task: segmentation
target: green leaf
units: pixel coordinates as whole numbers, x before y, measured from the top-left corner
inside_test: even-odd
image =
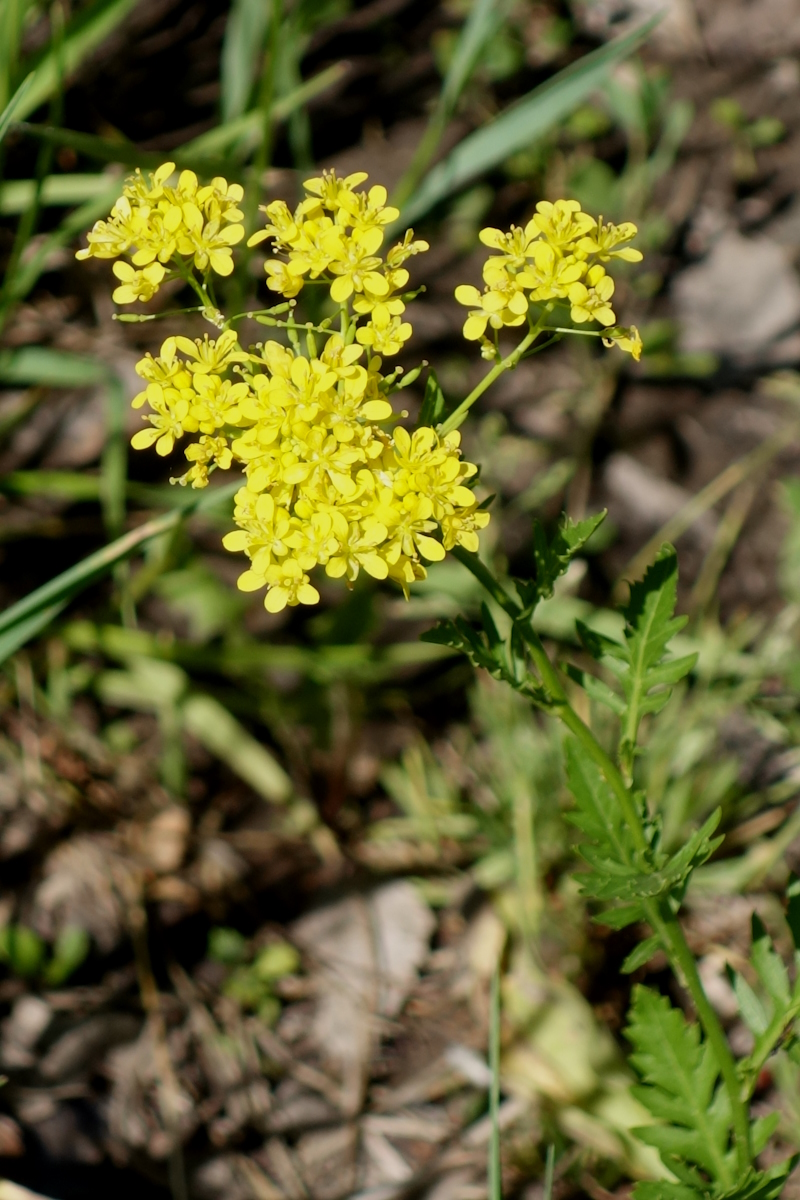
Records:
[[[0,186],[0,215],[21,214],[34,203],[38,195],[38,203],[44,207],[68,207],[80,204],[106,194],[109,186],[109,175],[84,173],[47,176],[43,181],[40,190],[36,179],[22,179],[9,181]]]
[[[81,11],[70,21],[61,45],[50,49],[44,54],[32,73],[33,78],[16,106],[15,118],[21,121],[49,99],[64,78],[73,74],[88,55],[98,47],[128,15],[135,6],[138,0],[99,0]]]
[[[620,969],[623,974],[631,974],[647,963],[661,947],[661,940],[657,935],[653,935],[640,943],[625,959]]]
[[[291,780],[272,754],[251,735],[227,709],[211,696],[195,695],[185,701],[182,707],[183,727],[266,800],[275,803],[285,803],[291,796],[293,789]]]
[[[783,1191],[786,1180],[800,1159],[800,1155],[794,1155],[764,1172],[752,1170],[737,1186],[721,1195],[719,1200],[778,1200]]]
[[[96,359],[46,347],[33,346],[14,351],[0,351],[0,379],[4,382],[53,387],[77,388],[95,385],[108,380],[110,374],[108,366]]]
[[[552,539],[548,542],[542,526],[539,522],[534,522],[533,539],[533,548],[536,571],[535,581],[514,581],[525,609],[530,612],[538,599],[546,599],[552,596],[555,581],[567,571],[572,560],[580,551],[605,518],[606,514],[604,510],[582,521],[574,522],[568,516],[563,519]]]
[[[12,653],[46,626],[68,601],[85,588],[108,573],[116,563],[130,556],[144,543],[176,527],[190,512],[208,510],[230,501],[241,484],[237,482],[223,487],[209,489],[199,498],[192,497],[183,508],[166,513],[127,533],[83,560],[0,613],[0,635],[9,634],[8,638],[0,637],[0,661]]]
[[[666,1181],[651,1182],[647,1181],[638,1181],[635,1186],[633,1194],[634,1200],[697,1200],[702,1194],[699,1190],[683,1184]]]
[[[770,1022],[769,1014],[745,978],[741,976],[738,971],[733,973],[733,988],[741,1017],[748,1029],[756,1037],[768,1030]]]
[[[264,115],[261,109],[256,109],[215,127],[180,147],[178,153],[184,158],[206,158],[223,154],[236,143],[238,157],[243,157],[255,148],[263,135]],[[269,112],[273,122],[283,121],[315,97],[342,80],[349,70],[349,64],[340,62],[329,66],[274,102]]]
[[[23,978],[30,978],[36,976],[41,966],[45,950],[44,942],[34,930],[21,924],[14,924],[0,927],[0,961],[5,962],[15,974]]]
[[[568,785],[576,801],[577,811],[568,815],[568,819],[581,830],[599,852],[598,859],[606,857],[617,870],[630,871],[636,852],[632,834],[621,813],[619,803],[597,767],[584,753],[576,739],[568,738],[565,743]],[[582,847],[582,852],[588,857],[591,847]],[[580,881],[586,886],[584,878]]]
[[[625,700],[602,680],[586,672],[572,664],[566,664],[563,668],[568,676],[581,686],[590,698],[602,704],[620,716],[624,715],[626,708]]]
[[[418,422],[419,426],[435,426],[441,422],[445,413],[445,401],[443,393],[434,370],[430,369],[427,377],[423,401]]]
[[[682,1011],[672,1007],[668,999],[638,984],[634,989],[630,1023],[625,1035],[635,1049],[630,1060],[645,1084],[633,1092],[656,1118],[669,1124],[641,1127],[633,1131],[642,1141],[657,1147],[667,1168],[681,1163],[704,1170],[719,1184],[729,1185],[731,1179],[729,1158],[730,1112],[724,1095],[715,1093],[719,1072],[715,1057],[708,1044],[701,1041],[699,1025],[687,1023]]]
[[[71,597],[71,592],[58,602],[39,609],[28,616],[0,632],[0,664],[4,662],[15,653],[24,645],[48,627],[51,622],[56,618],[66,605]]]
[[[678,565],[676,553],[670,545],[664,544],[642,580],[631,585],[629,601],[625,609],[628,670],[621,679],[628,703],[622,741],[627,745],[627,757],[631,762],[642,715],[662,705],[666,700],[651,696],[651,688],[672,685],[690,671],[696,660],[695,655],[661,665],[668,643],[685,624],[687,618],[673,616],[677,598]]]
[[[800,878],[792,874],[786,890],[787,900],[787,908],[786,917],[790,930],[795,948],[800,950]]]
[[[757,1155],[762,1152],[780,1123],[781,1113],[776,1111],[766,1116],[753,1120],[751,1127],[751,1135],[753,1154]]]
[[[635,898],[650,899],[680,891],[694,868],[706,861],[721,842],[722,838],[712,839],[710,835],[720,820],[721,810],[716,810],[699,830],[692,835],[684,847],[668,860],[662,860],[656,868],[647,869],[605,859],[603,847],[579,846],[580,853],[595,869],[595,873],[579,878],[586,893],[600,900],[631,900]]]
[[[779,955],[774,950],[771,938],[758,915],[754,912],[751,919],[752,929],[752,939],[751,960],[761,982],[777,1009],[786,1010],[791,1002],[791,988],[787,970]]]
[[[33,72],[25,78],[0,114],[0,143],[1,145],[11,124],[18,117],[18,109],[21,109],[25,97],[33,84]]]
[[[414,156],[391,198],[393,204],[403,209],[431,162],[462,92],[479,62],[482,52],[501,27],[513,2],[508,0],[474,0],[458,37],[437,101],[426,128],[418,142]]]
[[[660,14],[632,32],[592,52],[562,71],[466,138],[428,173],[402,212],[401,218],[389,232],[388,236],[416,221],[438,203],[457,192],[468,183],[496,167],[519,150],[531,146],[551,130],[599,86],[616,64],[633,52],[660,20]]]
[[[262,57],[274,7],[268,0],[234,0],[228,16],[222,47],[220,66],[221,98],[221,115],[224,123],[245,113],[258,72],[259,62]]]
[[[616,930],[624,928],[642,919],[644,914],[641,905],[633,904],[606,910],[603,914],[593,915],[592,920],[596,923],[604,925]]]
[[[89,953],[91,942],[89,935],[84,929],[78,926],[70,925],[62,929],[57,938],[53,947],[53,954],[43,973],[44,982],[51,987],[58,987],[68,979],[81,965]]]

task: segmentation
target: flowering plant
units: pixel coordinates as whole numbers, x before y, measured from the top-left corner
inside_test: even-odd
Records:
[[[636,766],[642,731],[695,664],[696,654],[672,654],[671,643],[684,621],[675,617],[677,564],[673,548],[664,546],[642,581],[631,585],[623,635],[615,640],[579,624],[576,632],[597,670],[554,666],[536,630],[533,615],[603,520],[603,513],[577,523],[566,520],[549,541],[539,526],[534,531],[535,578],[514,581],[515,596],[478,556],[479,534],[491,517],[476,493],[477,466],[461,457],[459,428],[470,408],[498,376],[564,334],[591,334],[638,359],[643,346],[636,328],[619,326],[612,307],[615,285],[607,270],[614,260],[639,261],[634,224],[603,224],[570,200],[541,201],[525,228],[483,229],[480,240],[492,251],[483,267],[484,287],[458,286],[455,298],[468,309],[463,333],[492,365],[478,385],[448,416],[434,375],[430,375],[417,429],[407,430],[390,398],[420,374],[384,366],[409,341],[407,260],[429,248],[411,232],[381,254],[387,230],[400,216],[381,185],[358,191],[366,174],[311,178],[294,213],[280,200],[266,205],[267,224],[248,243],[271,242],[265,280],[278,299],[271,309],[225,318],[216,306],[214,279],[233,270],[232,247],[243,240],[242,189],[220,177],[201,187],[195,175],[166,163],[147,179],[138,173],[128,180],[108,220],[97,222],[80,257],[115,258],[116,302],[149,301],[167,279],[181,279],[194,290],[216,336],[193,340],[175,335],[136,365],[146,386],[132,402],[147,413],[132,445],[167,456],[185,435],[195,435],[184,451],[189,468],[174,482],[202,489],[213,471],[238,467],[244,476],[225,546],[251,560],[238,582],[245,592],[264,588],[267,610],[319,602],[311,574],[317,568],[352,585],[361,571],[407,588],[450,551],[473,573],[488,594],[477,626],[463,618],[442,622],[426,637],[459,650],[566,727],[565,756],[586,869],[579,877],[582,891],[600,906],[597,919],[615,929],[634,925],[646,931],[622,967],[634,973],[662,951],[698,1017],[695,1024],[655,990],[636,986],[627,1033],[642,1086],[635,1093],[654,1121],[632,1132],[660,1153],[658,1178],[636,1184],[638,1200],[769,1200],[780,1195],[794,1159],[760,1169],[755,1159],[776,1127],[775,1114],[754,1118],[750,1104],[762,1066],[779,1045],[796,1054],[793,1026],[800,1013],[800,949],[796,955],[794,983],[763,926],[754,918],[749,984],[741,973],[731,976],[743,1019],[753,1033],[752,1049],[737,1061],[704,987],[678,916],[692,873],[719,848],[717,811],[672,855],[661,847],[659,816],[638,787]],[[617,722],[616,745],[610,750],[570,701],[573,687],[610,711]],[[287,340],[242,347],[234,325],[244,315],[284,332]],[[301,293],[314,285],[326,289],[329,316],[300,324],[294,313]],[[800,885],[791,885],[787,917],[794,944],[800,948]],[[521,329],[521,341],[507,354],[498,338],[504,327]],[[572,324],[555,324],[560,308]]]
[[[386,369],[384,361],[400,354],[413,329],[405,317],[409,273],[404,263],[429,247],[410,231],[381,257],[386,228],[400,216],[380,184],[358,191],[368,176],[357,172],[340,180],[333,171],[305,182],[305,197],[292,213],[282,200],[266,205],[267,225],[248,240],[251,247],[269,239],[275,256],[265,260],[267,284],[283,301],[256,318],[286,330],[289,345],[269,341],[245,350],[213,299],[213,277],[233,270],[231,247],[243,239],[242,188],[219,177],[201,188],[194,172],[184,170],[173,185],[174,164],[166,163],[146,179],[138,172],[128,180],[107,221],[97,221],[78,257],[115,258],[117,304],[149,300],[168,278],[184,279],[197,293],[203,314],[222,331],[214,338],[167,337],[158,356],[146,355],[135,368],[146,384],[132,404],[145,409],[147,426],[133,437],[133,446],[167,456],[184,435],[199,435],[184,450],[189,467],[177,482],[204,488],[211,470],[240,465],[247,481],[236,497],[235,530],[224,538],[226,549],[247,554],[251,564],[238,581],[242,591],[266,588],[265,605],[271,612],[320,600],[309,573],[317,566],[352,585],[361,570],[377,579],[392,579],[404,588],[425,576],[425,566],[457,546],[473,553],[490,518],[473,491],[478,468],[461,457],[458,426],[480,390],[437,429],[424,422],[411,434],[399,422],[389,397],[419,374]],[[606,342],[640,355],[638,332],[619,328],[609,303],[615,287],[603,264],[615,257],[634,261],[642,256],[628,245],[637,227],[605,225],[581,212],[575,201],[541,202],[525,230],[483,230],[481,239],[496,252],[484,265],[485,292],[466,285],[456,288],[456,299],[470,307],[464,337],[482,340],[482,354],[496,361],[492,377],[519,361],[546,329],[546,319],[558,303],[567,303],[575,323],[599,322]],[[314,283],[326,287],[337,315],[300,326],[293,317],[297,296]],[[526,336],[508,359],[501,358],[497,336],[501,327],[526,325]]]

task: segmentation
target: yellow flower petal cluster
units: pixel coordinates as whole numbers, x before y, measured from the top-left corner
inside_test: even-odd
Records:
[[[615,284],[602,264],[615,257],[630,262],[642,260],[641,252],[627,245],[638,232],[634,223],[608,224],[583,212],[575,200],[540,201],[533,216],[524,228],[513,227],[507,232],[488,227],[480,232],[480,240],[495,252],[483,266],[484,291],[468,284],[456,287],[455,298],[470,310],[462,330],[467,340],[485,340],[487,329],[498,330],[505,326],[519,326],[527,322],[531,305],[566,303],[576,325],[594,321],[609,329],[617,320],[611,305]],[[637,338],[611,337],[610,342],[632,353]]]
[[[213,272],[225,277],[233,271],[232,248],[244,237],[243,214],[239,206],[243,196],[243,187],[216,176],[209,185],[201,186],[195,172],[183,170],[174,184],[169,183],[175,172],[175,163],[167,162],[146,178],[138,171],[124,182],[122,197],[114,204],[109,219],[98,221],[87,235],[87,246],[77,252],[76,258],[131,259],[115,263],[114,272],[120,284],[112,295],[116,303],[125,304],[152,298],[167,274],[165,264],[173,264],[180,275],[192,266],[203,275]]]
[[[135,368],[147,386],[132,401],[137,408],[147,405],[147,427],[135,434],[132,445],[169,455],[183,434],[201,434],[185,451],[190,466],[179,482],[204,487],[211,469],[241,464],[247,481],[237,494],[234,519],[238,528],[223,539],[226,549],[247,554],[251,564],[238,581],[244,592],[266,588],[265,607],[275,613],[290,605],[316,603],[320,597],[309,576],[316,566],[351,585],[362,570],[375,579],[391,578],[404,587],[426,575],[424,562],[439,561],[455,544],[477,551],[479,531],[490,521],[467,482],[476,475],[476,466],[461,459],[459,432],[442,437],[427,426],[410,433],[400,426],[391,433],[382,425],[394,416],[380,357],[355,341],[348,344],[340,334],[329,335],[320,353],[306,355],[272,340],[246,354],[230,329],[214,340],[166,339],[157,357],[146,355]]]
[[[427,242],[414,240],[412,230],[382,258],[379,253],[385,237],[385,227],[399,217],[399,210],[387,204],[387,190],[381,185],[374,185],[364,192],[355,190],[369,177],[361,171],[340,179],[333,170],[304,182],[306,196],[292,213],[284,201],[274,201],[264,208],[269,223],[249,239],[249,247],[270,238],[274,252],[282,257],[268,258],[265,264],[268,287],[288,299],[295,298],[309,281],[322,280],[328,284],[331,299],[338,305],[352,304],[353,313],[362,320],[356,333],[358,342],[385,358],[398,354],[411,334],[411,325],[401,319],[406,307],[402,294],[410,276],[404,264],[411,256],[429,249]]]

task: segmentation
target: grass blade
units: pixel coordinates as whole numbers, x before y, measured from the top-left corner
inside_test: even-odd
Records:
[[[46,347],[33,346],[14,351],[0,351],[0,380],[5,383],[34,385],[50,387],[77,388],[95,385],[109,378],[109,370],[104,364],[92,358]]]
[[[461,31],[434,110],[409,167],[400,181],[391,202],[402,208],[414,191],[435,153],[458,100],[472,73],[484,48],[502,25],[508,5],[497,0],[475,0]]]
[[[20,496],[47,496],[72,503],[99,501],[103,493],[103,476],[80,472],[66,471],[31,470],[12,472],[0,477],[0,492]],[[127,499],[150,508],[176,508],[185,509],[194,498],[183,489],[165,485],[149,485],[127,480],[125,490]]]
[[[61,47],[51,49],[43,56],[34,70],[31,83],[16,109],[16,119],[23,120],[49,99],[59,85],[61,76],[68,79],[80,65],[106,38],[135,7],[138,0],[98,0],[98,2],[71,22]]]
[[[543,1200],[552,1200],[554,1180],[555,1154],[555,1147],[553,1143],[549,1143],[547,1150],[543,1191]]]
[[[56,126],[14,121],[13,125],[15,130],[41,140],[60,146],[67,146],[84,156],[99,162],[117,163],[146,170],[155,169],[164,162],[165,153],[142,150],[134,143],[127,140],[117,140],[80,132]],[[170,153],[177,166],[201,166],[210,172],[231,174],[231,164],[228,159],[195,155],[187,156],[179,147]]]
[[[79,234],[92,225],[95,220],[105,215],[119,195],[119,183],[115,181],[105,194],[83,205],[66,216],[58,228],[42,241],[28,260],[22,263],[5,285],[5,297],[0,315],[1,325],[12,305],[24,298],[35,285],[53,252],[68,244]]]
[[[258,72],[258,60],[262,52],[273,12],[272,6],[261,0],[233,0],[226,26],[222,49],[220,69],[221,79],[221,114],[224,124],[242,115],[247,109]]]
[[[267,801],[274,803],[286,803],[293,791],[291,781],[272,754],[251,736],[232,714],[210,695],[196,695],[189,698],[183,706],[183,726],[210,751],[225,763]]]
[[[0,115],[0,142],[1,144],[11,124],[18,116],[18,112],[22,107],[26,96],[33,84],[33,73],[30,73],[22,82]]]
[[[427,213],[432,207],[481,175],[497,166],[512,154],[534,142],[548,132],[601,84],[610,70],[635,50],[661,19],[659,14],[630,33],[589,54],[522,98],[492,121],[468,136],[442,161],[429,172],[389,234],[405,227]]]
[[[182,146],[176,154],[180,153],[183,157],[205,157],[221,153],[234,143],[241,141],[248,153],[258,144],[263,128],[263,114],[260,109],[238,117],[203,134]],[[343,79],[349,69],[349,63],[339,62],[318,73],[295,90],[275,101],[271,109],[272,122],[285,120],[292,112]]]
[[[36,614],[40,614],[54,606],[62,605],[91,584],[106,574],[118,563],[129,557],[142,544],[173,529],[190,513],[208,510],[230,500],[241,485],[238,481],[232,484],[214,489],[199,498],[193,498],[186,506],[160,515],[90,555],[12,606],[0,613],[0,634],[20,626]],[[45,626],[34,628],[23,638],[23,643]]]
[[[488,1165],[488,1200],[502,1200],[502,1188],[500,1146],[499,1110],[500,1084],[500,968],[499,961],[493,973],[491,982],[490,1003],[489,1060],[491,1076],[489,1107],[491,1126]]]
[[[0,665],[30,640],[40,633],[54,620],[67,604],[69,596],[60,601],[37,611],[0,634]]]
[[[105,174],[66,174],[45,177],[39,195],[39,206],[71,206],[86,202],[106,193],[109,185],[109,176]],[[37,182],[33,179],[11,180],[0,186],[0,215],[23,214],[34,202],[37,191]]]
[[[118,376],[110,375],[107,382],[106,393],[106,439],[101,458],[101,479],[100,498],[107,537],[113,538],[120,535],[124,527],[126,511],[126,497],[128,446],[125,430],[126,400],[125,391]]]

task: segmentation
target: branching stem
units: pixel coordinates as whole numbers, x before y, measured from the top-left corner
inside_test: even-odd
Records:
[[[538,634],[518,603],[510,596],[477,555],[456,546],[452,553],[478,580],[495,601],[513,621],[528,650],[551,701],[550,708],[577,739],[586,753],[600,770],[616,798],[642,859],[637,866],[646,869],[646,855],[649,847],[638,805],[617,766],[570,703],[557,670],[550,660]],[[718,1017],[707,997],[692,954],[677,916],[672,910],[668,899],[643,900],[642,904],[649,923],[660,939],[674,971],[689,992],[707,1039],[713,1050],[731,1106],[738,1172],[741,1178],[752,1164],[749,1118],[734,1059]]]

